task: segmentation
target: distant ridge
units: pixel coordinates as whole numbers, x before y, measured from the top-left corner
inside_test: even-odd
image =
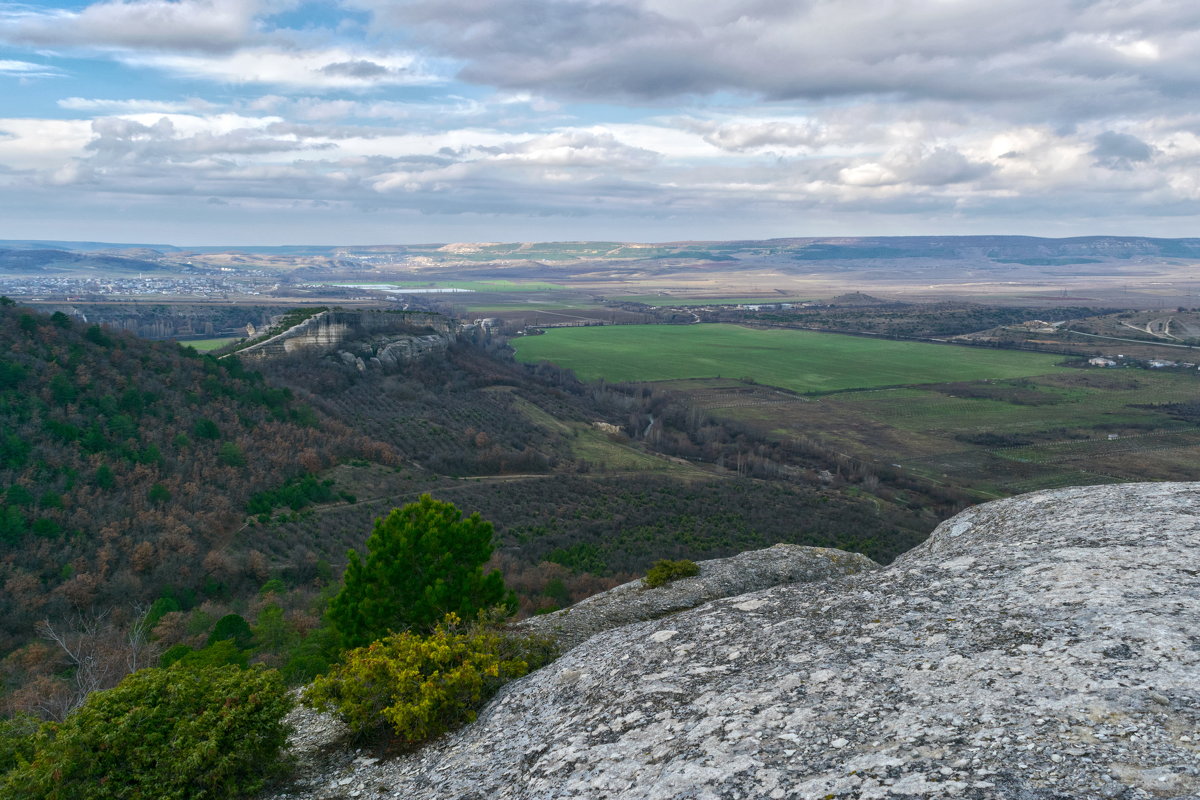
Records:
[[[58,250],[74,252],[89,252],[119,250],[153,250],[161,252],[173,252],[181,249],[172,245],[160,244],[130,243],[114,243],[82,241],[36,240],[0,240],[0,249],[21,250]]]
[[[25,249],[0,249],[0,274],[51,274],[68,270],[88,270],[112,272],[151,272],[165,270],[162,264],[146,259],[155,255],[148,255],[145,250],[134,250],[140,257],[134,257],[110,251],[95,252],[29,248]]]
[[[373,251],[377,252],[487,250],[488,254],[503,257],[516,254],[539,245],[574,245],[691,250],[713,247],[723,252],[767,250],[790,254],[801,260],[834,260],[864,258],[956,258],[984,256],[997,259],[1090,257],[1095,258],[1127,258],[1137,255],[1200,258],[1200,238],[1160,238],[1140,236],[1091,236],[1048,238],[1017,235],[978,235],[964,236],[779,237],[774,239],[646,242],[614,242],[606,240],[494,243],[490,242],[312,245],[186,245],[56,240],[0,240],[2,249],[51,249],[79,252],[150,249],[165,253],[193,252],[198,253],[236,252],[287,255],[331,255],[346,251]]]

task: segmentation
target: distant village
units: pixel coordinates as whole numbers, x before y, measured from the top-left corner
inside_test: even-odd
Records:
[[[43,277],[23,276],[18,278],[0,279],[0,293],[29,300],[102,301],[117,298],[174,297],[219,300],[242,296],[259,296],[269,292],[274,285],[258,281],[211,276],[127,277],[122,278],[65,276],[61,277]]]

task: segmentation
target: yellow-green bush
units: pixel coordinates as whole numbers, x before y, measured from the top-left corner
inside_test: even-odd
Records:
[[[456,614],[450,614],[426,637],[409,632],[392,634],[368,646],[346,652],[341,663],[326,675],[318,677],[304,693],[304,702],[317,710],[334,712],[356,732],[363,733],[388,725],[408,744],[418,744],[475,719],[477,709],[505,683],[526,674],[553,659],[553,646],[545,640],[508,636],[480,624],[464,631]]]
[[[673,561],[664,559],[655,562],[652,566],[643,580],[646,587],[653,588],[662,586],[669,582],[686,577],[691,577],[699,574],[699,567],[695,562],[687,559]]]

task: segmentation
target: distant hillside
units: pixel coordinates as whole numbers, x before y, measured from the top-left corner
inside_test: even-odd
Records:
[[[1200,258],[1200,239],[1160,239],[1144,237],[1114,237],[1102,236],[1055,239],[1019,236],[915,236],[911,237],[880,237],[785,239],[771,241],[801,260],[814,261],[853,259],[919,258],[932,259],[966,259],[987,258],[998,262],[1045,266],[1087,263],[1144,256],[1190,258]],[[762,242],[746,243],[761,246]]]
[[[723,262],[776,256],[799,261],[832,261],[894,259],[981,260],[1036,266],[1058,266],[1093,263],[1142,257],[1200,259],[1200,238],[1159,238],[1128,236],[1097,236],[1058,238],[998,235],[992,236],[803,237],[756,240],[700,241],[649,243],[599,241],[424,244],[392,245],[292,245],[270,246],[215,245],[191,247],[174,245],[22,240],[0,240],[0,248],[8,250],[36,250],[94,254],[104,251],[123,251],[126,256],[142,255],[147,250],[173,254],[187,253],[202,254],[239,253],[279,257],[370,255],[388,254],[444,262],[536,261],[567,262],[685,259]]]
[[[156,261],[146,260],[144,251],[141,258],[95,252],[78,252],[54,249],[0,249],[0,273],[19,275],[44,275],[65,272],[77,273],[82,270],[88,270],[103,274],[120,273],[137,273],[161,271],[165,267]]]
[[[151,601],[170,588],[226,593],[244,579],[256,586],[262,581],[224,553],[231,535],[245,520],[247,501],[253,493],[277,489],[287,480],[357,455],[390,462],[392,451],[319,416],[285,389],[272,388],[233,359],[220,362],[171,343],[151,342],[102,327],[77,323],[64,314],[41,315],[5,301],[0,307],[0,579],[0,653],[31,638],[35,620],[65,617],[71,610]]]
[[[171,245],[159,244],[129,243],[115,243],[80,241],[39,240],[0,240],[0,249],[19,250],[55,250],[93,252],[107,250],[127,250],[146,249],[162,252],[167,252],[181,249]]]
[[[829,300],[828,304],[834,306],[861,307],[890,305],[894,305],[895,301],[886,300],[860,292],[853,292],[834,297]]]

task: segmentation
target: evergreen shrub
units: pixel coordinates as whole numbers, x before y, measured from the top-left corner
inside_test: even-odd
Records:
[[[364,561],[354,549],[349,552],[342,588],[329,604],[328,618],[346,649],[366,646],[392,632],[410,629],[428,633],[450,612],[462,619],[473,619],[481,610],[504,605],[511,614],[516,608],[516,596],[506,589],[498,569],[484,575],[483,566],[493,554],[493,526],[475,513],[465,518],[452,503],[438,501],[425,493],[418,501],[391,511],[386,518],[378,519],[367,542],[368,554]]]
[[[0,780],[0,796],[10,800],[222,800],[251,796],[284,767],[281,755],[289,731],[283,720],[294,703],[278,672],[259,668],[244,670],[233,667],[195,669],[178,666],[168,669],[146,669],[132,674],[113,689],[94,693],[60,725],[45,725],[35,737],[34,753]]]
[[[661,587],[667,583],[686,577],[691,577],[699,574],[699,567],[694,561],[686,559],[672,561],[672,560],[663,559],[654,563],[643,580],[646,587],[651,588]]]

